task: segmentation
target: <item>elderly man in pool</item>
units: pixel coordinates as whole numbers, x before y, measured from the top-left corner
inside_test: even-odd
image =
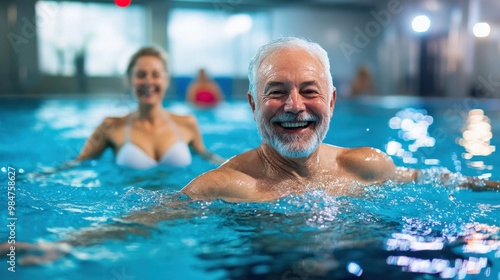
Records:
[[[354,195],[362,192],[364,185],[380,183],[390,180],[396,182],[409,182],[417,179],[419,171],[395,166],[391,158],[381,151],[369,147],[355,148],[343,148],[322,143],[328,129],[335,105],[336,91],[332,83],[329,61],[326,51],[317,44],[296,38],[283,38],[270,43],[262,47],[250,62],[249,71],[250,90],[247,96],[263,142],[258,148],[234,157],[218,168],[199,176],[187,185],[182,191],[193,199],[210,200],[219,198],[230,202],[251,201],[269,201],[291,194],[299,194],[318,188],[332,195]],[[487,189],[498,189],[498,183],[471,179],[464,187],[483,187]]]
[[[334,109],[336,93],[332,84],[327,53],[317,44],[295,38],[284,38],[263,46],[252,60],[249,68],[250,90],[247,96],[264,143],[257,148],[232,158],[218,168],[199,176],[189,183],[182,191],[195,200],[211,200],[219,198],[231,202],[254,201],[270,201],[292,194],[299,194],[319,188],[332,195],[355,195],[362,192],[364,185],[380,183],[390,180],[397,182],[409,182],[417,179],[420,171],[396,167],[391,159],[385,154],[373,148],[343,148],[322,144]],[[147,229],[113,225],[76,232],[73,238],[50,244],[39,244],[15,243],[19,251],[42,251],[42,254],[29,254],[20,261],[25,264],[34,264],[52,261],[69,252],[70,246],[94,244],[106,239],[123,238],[127,233],[146,234]],[[126,216],[122,220],[153,226],[156,222],[166,219],[174,218],[178,215],[185,216],[186,212],[164,211],[142,211]],[[461,186],[485,190],[500,190],[499,183],[470,178]],[[0,252],[8,251],[10,244],[0,244]],[[448,176],[443,173],[443,181]]]

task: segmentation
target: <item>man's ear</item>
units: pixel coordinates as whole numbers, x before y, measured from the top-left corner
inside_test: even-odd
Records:
[[[330,106],[330,113],[331,117],[333,116],[333,112],[335,107],[336,98],[337,92],[336,93],[336,88],[334,87],[332,94],[332,98],[331,98],[329,106]]]
[[[255,102],[252,95],[250,91],[247,93],[247,97],[253,113],[255,113]]]

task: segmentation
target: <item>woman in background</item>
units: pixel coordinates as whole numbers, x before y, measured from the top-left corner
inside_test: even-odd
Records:
[[[192,163],[190,147],[203,158],[214,163],[221,163],[225,160],[212,153],[208,152],[203,143],[201,134],[195,117],[191,115],[185,116],[176,115],[163,108],[162,103],[170,80],[166,53],[161,49],[154,47],[144,47],[139,50],[131,57],[126,71],[128,84],[131,88],[134,96],[137,101],[137,109],[124,117],[106,117],[86,142],[78,157],[77,162],[92,158],[99,157],[106,148],[110,147],[115,151],[117,165],[137,169],[148,169],[159,165],[177,167],[185,167]]]
[[[208,77],[204,69],[200,69],[198,73],[198,77],[188,88],[186,96],[187,101],[194,105],[198,107],[207,108],[216,106],[223,98],[223,96],[219,87],[215,82]]]

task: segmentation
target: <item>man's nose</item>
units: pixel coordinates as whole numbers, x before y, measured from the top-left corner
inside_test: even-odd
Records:
[[[305,110],[305,106],[304,102],[303,97],[299,92],[297,89],[292,89],[286,99],[285,104],[284,111],[296,114],[300,112]]]

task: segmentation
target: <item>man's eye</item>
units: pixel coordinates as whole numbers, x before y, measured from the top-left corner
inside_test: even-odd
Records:
[[[307,89],[303,90],[303,93],[308,94],[314,94],[319,93],[315,90],[313,89]]]
[[[269,94],[272,95],[277,95],[284,94],[284,91],[278,90],[272,90],[274,91],[270,91]]]

